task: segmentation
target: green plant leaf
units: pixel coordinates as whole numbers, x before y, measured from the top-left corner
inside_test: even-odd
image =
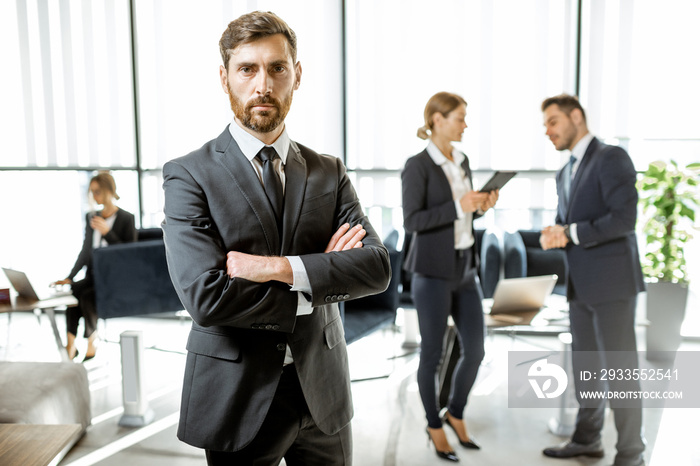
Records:
[[[682,168],[672,158],[668,163],[660,160],[652,162],[639,179],[637,185],[639,193],[639,205],[644,218],[641,229],[646,245],[643,261],[643,271],[646,276],[665,281],[687,282],[687,272],[684,244],[692,238],[691,232],[694,230],[695,214],[700,206],[700,193],[698,189],[700,182],[700,162],[690,164]]]

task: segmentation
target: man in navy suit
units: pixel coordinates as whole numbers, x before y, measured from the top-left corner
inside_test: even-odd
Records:
[[[178,436],[184,442],[205,449],[209,465],[253,464],[278,465],[283,457],[288,465],[350,465],[352,452],[350,421],[353,414],[346,347],[338,302],[384,291],[392,274],[387,251],[367,219],[340,159],[320,154],[291,140],[283,123],[301,79],[301,65],[296,60],[296,35],[283,20],[271,13],[253,12],[232,21],[222,36],[220,46],[223,63],[219,71],[222,90],[228,95],[234,115],[231,124],[216,138],[191,153],[171,161],[163,167],[165,202],[163,229],[170,275],[181,301],[194,320],[189,337]]]
[[[569,95],[559,95],[545,100],[542,105],[546,133],[558,151],[571,150],[571,158],[557,174],[558,207],[555,225],[543,229],[540,241],[543,249],[565,248],[568,265],[567,293],[570,309],[574,374],[580,374],[582,370],[594,371],[602,367],[633,370],[638,368],[635,331],[635,312],[637,295],[644,287],[635,232],[638,195],[636,189],[636,170],[627,152],[622,148],[605,144],[589,133],[585,113],[577,98]],[[605,410],[605,400],[586,400],[581,398],[581,390],[609,390],[613,392],[640,392],[639,380],[612,380],[607,387],[599,378],[585,383],[575,376],[575,387],[580,406],[572,441],[542,451],[546,456],[560,458],[580,456],[604,457],[601,439]],[[623,401],[611,400],[618,436],[614,466],[636,466],[644,464],[643,454],[645,443],[642,434],[642,410],[640,398]]]

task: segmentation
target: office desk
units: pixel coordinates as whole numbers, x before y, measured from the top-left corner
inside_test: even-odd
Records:
[[[55,309],[64,306],[69,307],[77,305],[78,301],[73,295],[65,295],[41,300],[30,300],[17,296],[13,296],[10,304],[0,304],[0,313],[17,312],[32,312],[38,308],[48,316],[51,324],[58,350],[62,361],[69,361],[68,356],[62,341],[57,325],[55,315]]]
[[[79,438],[82,427],[78,424],[52,425],[4,424],[0,424],[0,463],[4,466],[46,466],[58,463]]]
[[[513,335],[548,335],[555,336],[563,332],[569,332],[568,302],[565,296],[553,294],[546,299],[545,305],[542,309],[537,310],[491,315],[490,310],[493,300],[484,298],[483,303],[485,315],[485,325],[489,333],[505,333]]]

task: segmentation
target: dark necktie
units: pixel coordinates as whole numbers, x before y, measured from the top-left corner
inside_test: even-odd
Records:
[[[565,200],[565,205],[568,206],[568,202],[570,198],[570,191],[571,183],[573,176],[573,168],[576,161],[577,160],[575,156],[571,155],[569,162],[566,167],[563,180],[564,184]]]
[[[562,179],[563,185],[563,202],[561,202],[561,210],[560,214],[563,221],[567,219],[570,196],[571,183],[573,176],[573,167],[576,161],[576,156],[571,155],[569,162],[564,166],[563,171],[563,175]]]
[[[281,230],[284,198],[282,184],[279,176],[274,167],[273,161],[278,155],[273,147],[264,146],[258,154],[263,166],[263,179],[264,189],[275,214],[278,226],[278,230]]]

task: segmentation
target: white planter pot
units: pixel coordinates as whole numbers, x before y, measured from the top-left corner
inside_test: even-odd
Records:
[[[647,318],[650,322],[646,332],[647,360],[664,360],[673,359],[681,341],[680,329],[684,318],[688,295],[688,286],[683,284],[665,282],[647,283]]]

